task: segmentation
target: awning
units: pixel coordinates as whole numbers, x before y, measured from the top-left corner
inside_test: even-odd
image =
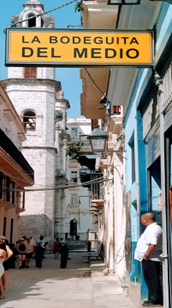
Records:
[[[23,155],[13,143],[0,128],[0,170],[5,173],[7,173],[11,175],[16,175],[17,178],[20,183],[20,180],[23,185],[21,186],[29,186],[34,184],[34,171],[26,160],[24,156]]]
[[[82,166],[87,166],[89,169],[94,170],[95,170],[95,164],[97,155],[79,155],[79,162],[81,165]]]

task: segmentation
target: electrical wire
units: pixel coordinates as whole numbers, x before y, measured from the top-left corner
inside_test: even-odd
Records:
[[[33,182],[29,182],[16,177],[11,174],[9,174],[5,172],[3,172],[3,174],[9,177],[20,181],[20,182],[29,183],[33,185],[46,187],[47,186],[49,188],[55,187],[55,186],[54,184],[50,185],[37,184],[35,183],[33,184]],[[89,184],[89,181],[91,183],[97,180],[98,179],[100,179],[104,177],[99,177],[99,178],[88,181],[88,182],[85,182],[82,184],[87,183]],[[80,177],[76,178],[79,179],[80,179]],[[75,187],[77,187],[76,184]],[[70,186],[71,188],[71,185]]]
[[[66,188],[76,187],[79,186],[83,186],[84,184],[89,185],[87,184],[92,184],[93,182],[93,184],[98,182],[100,180],[104,178],[102,177],[101,177],[88,181],[85,182],[80,185],[67,185],[69,186],[65,185]],[[41,186],[42,186],[46,189],[44,190],[49,189],[53,189],[60,185],[57,185],[57,186],[53,184],[54,185],[39,185]],[[0,187],[2,188],[1,185]],[[34,185],[36,185],[35,183]],[[36,184],[38,185],[40,184]],[[27,188],[26,190],[28,190]]]
[[[90,184],[95,184],[102,183],[107,181],[114,180],[112,179],[106,178],[108,179],[101,177],[98,178],[90,181],[85,182],[81,184],[75,185],[56,185],[58,186],[53,185],[49,187],[45,188],[37,188],[21,189],[23,188],[19,189],[12,189],[10,188],[9,191],[23,191],[27,192],[34,191],[42,191],[53,190],[68,189],[80,187],[83,187]],[[1,189],[5,189],[6,188],[1,186],[0,187]],[[5,187],[7,188],[9,188],[9,187]]]
[[[104,94],[104,93],[99,87],[94,80],[90,74],[87,68],[85,68],[86,71],[88,75],[94,84],[101,93]]]
[[[73,0],[71,1],[70,1],[54,8],[44,12],[37,15],[36,14],[36,18],[44,15],[56,10],[68,5],[73,3],[77,1],[78,0]],[[18,21],[14,23],[11,23],[9,27],[12,27],[16,25],[25,21],[27,21],[31,19],[35,18],[35,16],[31,16],[33,17],[30,17],[24,20]]]
[[[62,185],[59,185],[59,187],[55,187],[43,189],[44,188],[36,189],[30,189],[22,190],[26,192],[43,191],[55,190],[55,191],[63,189],[68,189],[80,187],[85,187],[83,186],[89,185],[88,182],[84,182],[83,184],[80,184],[76,186],[77,185],[72,186],[68,185],[69,186],[65,185],[66,186]],[[107,181],[113,181],[113,179],[109,179],[109,178],[107,179],[103,179],[103,180],[91,183],[89,184],[94,184],[103,183]]]

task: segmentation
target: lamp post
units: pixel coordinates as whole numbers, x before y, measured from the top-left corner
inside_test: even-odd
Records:
[[[106,151],[105,150],[106,144],[107,138],[108,140],[108,135],[103,132],[100,128],[99,125],[96,125],[93,130],[91,134],[88,136],[87,137],[87,138],[90,142],[93,153],[102,152]]]

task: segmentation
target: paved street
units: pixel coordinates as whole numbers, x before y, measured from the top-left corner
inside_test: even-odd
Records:
[[[124,295],[120,286],[116,279],[114,273],[104,277],[102,271],[103,267],[96,264],[92,264],[91,276],[90,273],[90,268],[88,263],[82,262],[81,253],[70,253],[71,260],[69,260],[67,269],[59,269],[59,260],[54,260],[54,255],[46,255],[46,258],[43,262],[43,268],[39,269],[35,268],[34,260],[31,261],[30,269],[18,269],[18,264],[16,264],[16,269],[10,269],[8,272],[8,284],[6,298],[0,301],[0,308],[42,308],[46,307],[51,308],[57,307],[74,308],[100,308],[135,307],[128,298]]]

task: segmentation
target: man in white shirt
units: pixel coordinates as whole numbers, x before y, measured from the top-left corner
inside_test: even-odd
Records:
[[[162,305],[163,300],[162,299],[162,293],[160,281],[160,255],[162,252],[162,228],[155,222],[155,218],[153,213],[146,213],[141,216],[141,221],[144,226],[146,226],[145,230],[137,242],[137,246],[135,252],[134,258],[142,263],[143,272],[144,278],[148,288],[148,301],[143,302],[143,306],[147,307],[148,306],[155,306]]]

